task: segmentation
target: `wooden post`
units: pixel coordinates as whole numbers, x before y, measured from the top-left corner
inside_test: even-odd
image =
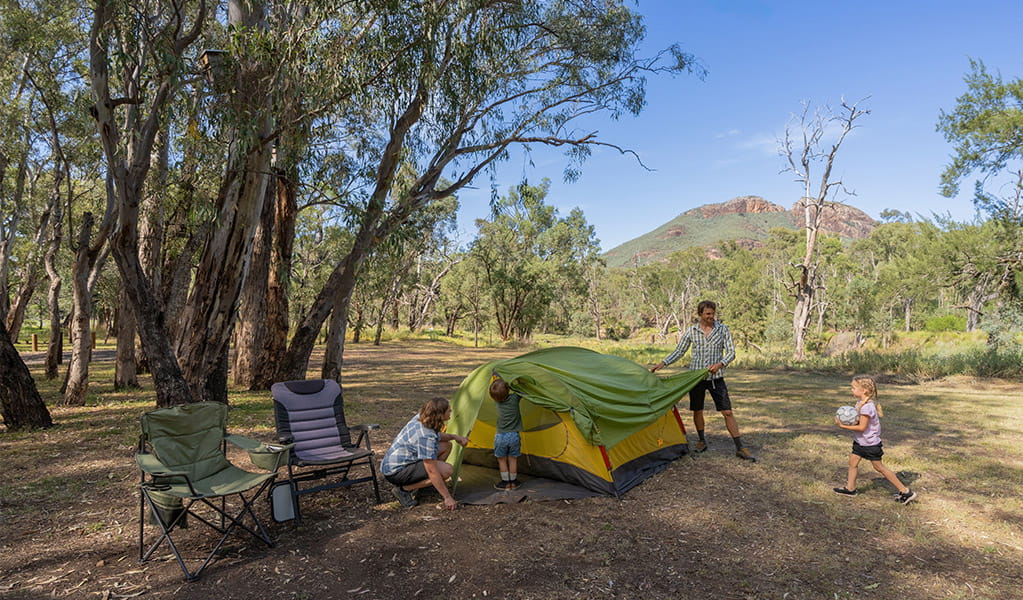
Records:
[[[95,330],[93,330],[89,333],[91,333],[91,349],[95,350],[96,348],[96,334]]]
[[[32,346],[33,352],[37,352],[39,351],[38,344],[38,334],[33,333],[31,337],[32,342]]]

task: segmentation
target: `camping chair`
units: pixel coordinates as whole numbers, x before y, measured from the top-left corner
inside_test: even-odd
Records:
[[[294,445],[287,464],[288,479],[276,484],[272,494],[274,519],[280,521],[294,518],[301,522],[299,496],[320,491],[364,483],[372,483],[377,503],[381,501],[369,436],[369,430],[378,429],[380,425],[346,425],[341,387],[335,380],[323,380],[304,380],[275,383],[271,387],[278,438],[281,443]],[[303,484],[329,478],[334,481],[304,488]],[[356,441],[352,441],[351,431],[358,431]],[[360,471],[360,467],[368,467],[368,475]],[[351,477],[353,467],[360,476]]]
[[[232,532],[239,527],[273,548],[274,544],[252,509],[253,503],[270,485],[276,476],[276,469],[287,460],[288,448],[284,446],[268,446],[252,439],[226,434],[228,405],[218,402],[201,402],[159,409],[143,414],[141,418],[141,433],[136,460],[142,471],[140,489],[139,559],[146,562],[165,539],[189,582],[197,579]],[[172,536],[177,530],[188,527],[189,516],[220,533],[221,537],[196,571],[189,570]],[[269,472],[255,473],[234,466],[226,457],[226,445],[228,441],[248,451],[253,464]],[[158,540],[144,551],[145,505],[149,506],[151,523],[159,526],[162,533]],[[228,507],[228,496],[237,496],[241,503],[240,509],[233,513],[235,503]],[[243,522],[247,515],[255,522],[253,528]],[[216,514],[201,508],[205,505]]]

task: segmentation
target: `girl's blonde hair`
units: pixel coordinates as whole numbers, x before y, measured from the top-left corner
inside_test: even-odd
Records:
[[[419,421],[426,427],[441,433],[444,427],[444,418],[449,406],[448,400],[442,397],[436,397],[428,400],[423,404],[419,412]]]
[[[859,387],[865,391],[870,400],[874,402],[879,417],[883,417],[883,412],[880,404],[877,400],[878,393],[876,383],[869,375],[855,375],[852,380],[855,383],[859,385]]]

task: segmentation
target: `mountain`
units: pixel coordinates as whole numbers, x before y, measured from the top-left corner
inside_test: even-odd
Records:
[[[671,253],[695,246],[706,248],[709,256],[714,257],[718,254],[716,248],[721,242],[734,241],[745,248],[754,248],[762,245],[771,228],[801,229],[805,223],[803,211],[798,202],[789,210],[757,196],[741,196],[722,203],[704,205],[687,211],[654,230],[615,247],[604,254],[608,265],[614,267],[634,266],[662,260]],[[823,216],[822,230],[849,239],[866,238],[878,224],[869,215],[854,207],[840,203],[830,203]]]

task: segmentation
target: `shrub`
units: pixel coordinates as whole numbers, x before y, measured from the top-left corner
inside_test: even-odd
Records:
[[[966,330],[966,317],[955,315],[943,315],[929,319],[925,322],[924,329],[929,332],[962,331]]]

